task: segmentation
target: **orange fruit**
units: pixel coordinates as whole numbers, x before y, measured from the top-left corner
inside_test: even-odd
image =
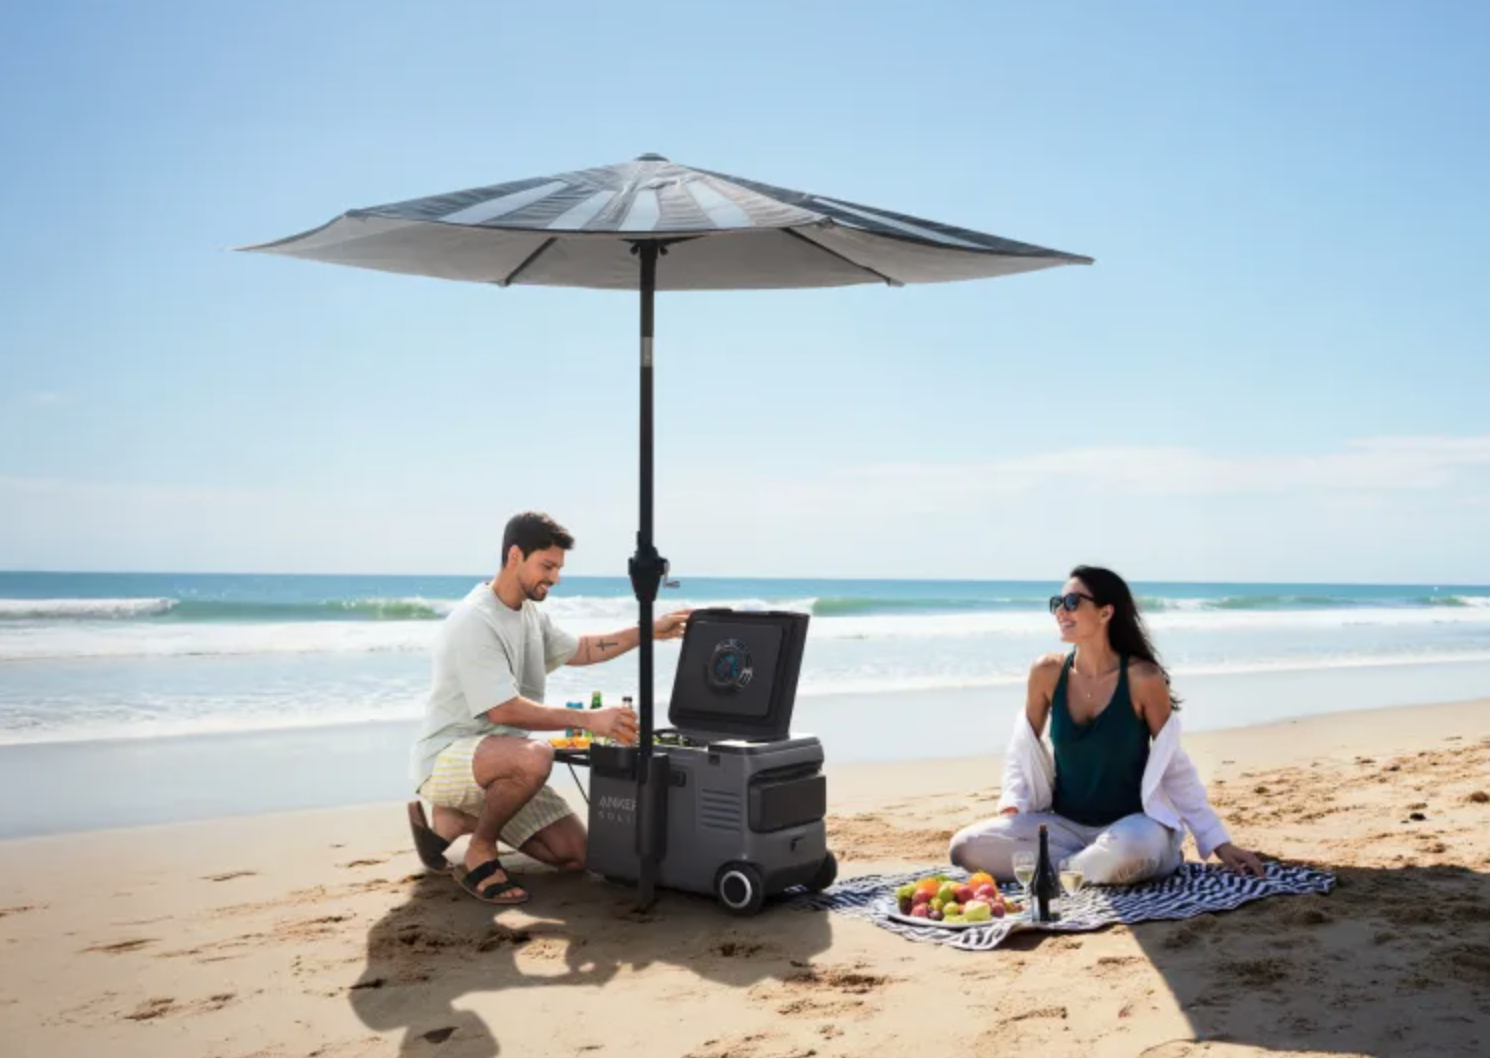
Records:
[[[941,883],[935,879],[931,878],[923,879],[916,883],[916,891],[921,892],[925,892],[933,896],[940,890]]]
[[[982,885],[987,884],[994,884],[994,879],[988,873],[980,871],[972,875],[965,884],[975,890]]]

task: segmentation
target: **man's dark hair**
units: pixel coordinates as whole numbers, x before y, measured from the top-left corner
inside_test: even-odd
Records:
[[[508,521],[504,530],[501,555],[504,566],[513,545],[520,548],[524,560],[537,550],[544,550],[556,546],[565,551],[570,550],[574,544],[573,535],[546,514],[532,511],[517,514]]]

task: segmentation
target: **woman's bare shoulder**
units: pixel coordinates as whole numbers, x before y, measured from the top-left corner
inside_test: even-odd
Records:
[[[1030,682],[1049,682],[1053,684],[1058,677],[1066,659],[1063,653],[1048,653],[1035,658],[1030,667]]]
[[[1165,682],[1164,672],[1158,665],[1153,662],[1142,659],[1134,658],[1128,662],[1128,675],[1130,680],[1136,683]]]

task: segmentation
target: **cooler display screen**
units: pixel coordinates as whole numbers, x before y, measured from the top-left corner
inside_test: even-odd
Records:
[[[733,717],[749,720],[763,720],[770,713],[785,629],[775,625],[710,621],[690,630],[679,663],[672,694],[671,712],[724,718]]]

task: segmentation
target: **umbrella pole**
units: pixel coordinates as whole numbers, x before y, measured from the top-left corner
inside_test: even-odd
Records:
[[[629,572],[639,609],[639,736],[637,781],[638,785],[636,842],[639,861],[638,886],[639,908],[645,910],[655,902],[656,867],[661,845],[662,807],[666,792],[668,760],[666,754],[654,755],[652,743],[654,727],[654,668],[653,605],[668,565],[655,548],[653,538],[653,321],[657,263],[661,248],[656,241],[639,241],[632,246],[641,264],[640,434],[639,438],[640,504],[636,552],[630,562]]]

